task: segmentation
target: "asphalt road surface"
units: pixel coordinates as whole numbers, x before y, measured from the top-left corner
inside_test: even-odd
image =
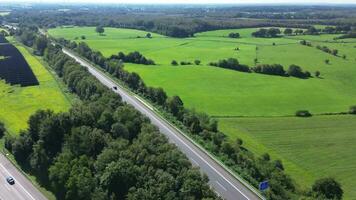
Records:
[[[161,132],[167,136],[172,143],[173,143],[189,158],[193,165],[199,167],[201,171],[209,177],[209,184],[211,185],[218,195],[227,200],[257,200],[262,198],[253,192],[224,168],[214,160],[205,152],[194,144],[188,139],[178,130],[176,129],[154,112],[152,107],[151,107],[135,96],[129,93],[103,73],[84,60],[79,57],[67,49],[63,49],[63,52],[73,58],[84,67],[88,68],[89,72],[97,78],[102,83],[120,95],[124,101],[133,106],[139,111],[150,119],[152,123],[158,127]],[[113,87],[117,87],[117,89],[113,89]]]
[[[32,184],[22,173],[18,171],[18,170],[4,155],[0,153],[0,199],[3,200],[46,200],[47,198],[34,186]],[[15,184],[14,185],[10,185],[6,180],[7,176],[11,176],[15,180]]]

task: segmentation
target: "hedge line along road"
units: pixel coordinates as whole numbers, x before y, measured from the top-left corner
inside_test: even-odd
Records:
[[[190,160],[192,164],[200,168],[202,172],[206,174],[209,178],[209,183],[214,189],[218,195],[227,200],[258,200],[262,198],[254,192],[232,175],[223,167],[192,142],[176,129],[152,110],[153,109],[141,100],[128,92],[110,78],[96,68],[91,64],[78,56],[71,51],[63,48],[63,52],[74,59],[80,64],[88,69],[90,73],[96,77],[101,83],[108,87],[121,96],[124,101],[133,106],[139,111],[150,119],[152,123],[158,127],[160,131],[168,137],[170,141],[176,145]]]

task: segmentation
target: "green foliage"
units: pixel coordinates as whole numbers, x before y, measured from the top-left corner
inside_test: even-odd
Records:
[[[312,187],[312,190],[318,198],[334,200],[341,200],[343,195],[343,191],[340,184],[332,178],[322,178],[324,179],[320,179],[316,180]]]
[[[296,111],[295,116],[300,117],[311,117],[312,115],[309,111],[305,110],[298,110],[300,111]]]
[[[233,38],[239,38],[240,36],[240,34],[239,33],[235,33],[231,32],[233,33],[229,33],[228,37]]]
[[[167,139],[159,133],[158,129],[149,124],[149,120],[132,107],[121,102],[120,97],[104,86],[97,80],[84,68],[62,53],[60,48],[50,45],[46,51],[46,61],[60,74],[70,90],[76,93],[83,102],[79,103],[68,112],[56,114],[50,111],[39,111],[30,117],[28,129],[15,139],[7,139],[7,147],[15,156],[16,160],[35,174],[42,184],[50,186],[58,199],[122,199],[128,196],[134,196],[143,192],[159,198],[166,196],[172,199],[180,198],[199,199],[218,199],[215,194],[207,185],[208,180],[202,176],[198,170],[192,169],[191,165],[185,156],[174,146],[168,143]]]
[[[4,123],[0,122],[0,139],[5,135],[6,131]]]
[[[99,32],[99,35],[102,35],[103,34],[105,30],[103,26],[97,26],[95,30],[98,34]]]
[[[281,160],[286,173],[290,175],[297,184],[303,188],[311,187],[315,181],[328,175],[334,177],[342,186],[344,192],[343,199],[352,199],[356,194],[354,188],[355,173],[351,170],[344,170],[351,168],[356,165],[354,158],[356,135],[353,134],[356,127],[355,116],[351,115],[339,115],[317,116],[316,115],[311,118],[293,117],[260,117],[238,118],[219,118],[220,130],[226,134],[230,141],[235,143],[236,138],[241,138],[244,142],[243,146],[258,155],[262,155],[266,152],[268,152],[272,160]],[[316,199],[315,197],[310,199]]]

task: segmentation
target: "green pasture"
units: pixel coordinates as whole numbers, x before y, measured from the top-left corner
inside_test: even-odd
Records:
[[[215,116],[279,116],[294,115],[296,110],[307,109],[314,113],[322,113],[347,111],[349,106],[356,104],[356,81],[354,77],[356,73],[354,47],[352,43],[327,43],[327,45],[339,45],[340,53],[349,55],[347,60],[330,55],[315,48],[300,45],[299,40],[315,36],[292,36],[276,38],[255,38],[250,35],[257,28],[211,31],[196,34],[194,38],[179,39],[153,34],[151,39],[143,38],[147,32],[138,30],[106,28],[104,37],[95,32],[95,27],[72,27],[70,28],[58,28],[48,30],[49,34],[55,37],[62,37],[81,42],[80,35],[86,35],[85,41],[93,48],[102,52],[106,57],[121,51],[126,52],[139,51],[145,56],[154,60],[158,64],[154,66],[149,66],[130,64],[125,64],[126,70],[138,72],[149,86],[162,87],[171,95],[179,95],[187,107],[194,108],[199,111],[203,111]],[[306,80],[258,74],[250,74],[208,66],[209,62],[230,57],[236,57],[241,63],[253,66],[255,57],[261,64],[284,64],[286,69],[290,64],[299,64],[303,69],[312,72],[321,71],[321,78],[312,78]],[[192,62],[196,59],[203,61],[200,66],[178,66],[174,67],[170,65],[172,60]],[[235,39],[226,37],[231,32],[237,32],[241,33],[241,38]],[[321,35],[328,38],[334,37],[334,35]],[[326,59],[330,59],[330,64],[325,64]],[[320,43],[320,39],[315,44]],[[240,50],[235,50],[236,46]]]
[[[17,134],[21,129],[25,129],[27,126],[27,121],[30,115],[39,109],[50,109],[56,112],[64,111],[68,110],[70,106],[70,102],[62,92],[59,85],[50,73],[41,63],[38,59],[30,54],[27,49],[15,42],[14,39],[8,38],[21,52],[29,64],[40,83],[40,85],[27,87],[13,86],[6,84],[2,79],[0,82],[0,121],[4,122],[8,131],[12,134]]]
[[[157,62],[157,66],[149,66],[125,63],[126,70],[138,72],[148,86],[163,87],[169,96],[178,95],[183,99],[185,106],[219,117],[221,130],[227,134],[232,141],[238,137],[242,138],[246,147],[259,155],[266,152],[270,153],[273,158],[283,160],[287,172],[292,175],[303,189],[309,187],[315,179],[327,176],[332,176],[342,183],[346,199],[352,199],[356,194],[352,189],[352,184],[356,177],[353,172],[356,168],[356,161],[354,157],[356,137],[356,121],[354,116],[316,116],[306,119],[291,117],[298,110],[305,109],[317,114],[348,111],[349,107],[356,104],[356,39],[332,40],[339,35],[301,36],[282,36],[278,38],[255,38],[250,35],[257,28],[212,31],[195,34],[195,37],[183,39],[171,38],[154,34],[152,39],[136,37],[144,36],[147,32],[134,30],[106,28],[105,36],[101,36],[94,31],[94,27],[51,28],[48,33],[55,37],[62,37],[80,42],[80,36],[85,34],[87,43],[93,48],[102,52],[106,57],[121,51],[125,52],[138,51]],[[316,70],[321,72],[321,78],[301,79],[240,72],[208,66],[209,62],[230,57],[238,58],[241,63],[253,66],[255,57],[262,64],[283,64],[286,68],[293,63],[314,74]],[[192,62],[196,59],[202,60],[202,65],[176,66],[169,65],[172,60]],[[333,56],[315,48],[316,45],[339,49],[339,56]],[[231,32],[239,32],[242,38],[234,39],[226,37]],[[313,47],[302,46],[298,43],[304,39],[312,42]],[[346,59],[341,58],[343,54],[347,55]],[[326,59],[330,60],[329,64],[324,63]]]
[[[356,149],[356,116],[347,115],[341,116],[315,116],[311,118],[281,117],[253,118],[225,118],[219,119],[220,129],[232,139],[241,138],[244,142],[244,146],[258,155],[268,152],[274,159],[282,159],[287,172],[294,178],[301,187],[309,187],[315,179],[328,176],[336,178],[342,185],[345,192],[345,199],[356,199],[356,191],[354,190],[356,163],[354,156]]]

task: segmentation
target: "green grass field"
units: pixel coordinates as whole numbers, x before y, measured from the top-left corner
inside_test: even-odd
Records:
[[[10,40],[20,51],[24,56],[26,60],[29,64],[40,83],[40,85],[27,87],[13,86],[6,84],[2,79],[0,82],[0,121],[4,122],[10,134],[18,134],[19,130],[27,128],[27,121],[30,115],[39,109],[53,109],[55,112],[66,111],[70,108],[70,101],[62,91],[59,84],[52,75],[41,63],[38,59],[30,54],[27,49],[20,45],[10,38]]]
[[[242,138],[246,147],[259,155],[267,152],[275,159],[277,158],[282,160],[288,173],[293,176],[302,187],[307,187],[311,185],[315,179],[327,176],[335,177],[341,183],[345,192],[345,199],[356,199],[356,191],[353,190],[356,177],[356,161],[355,157],[356,147],[356,116],[347,115],[345,116],[317,116],[310,118],[282,117],[268,118],[230,118],[220,119],[220,127],[223,132],[229,135],[230,139]]]
[[[353,158],[356,140],[356,121],[354,116],[317,116],[306,119],[291,117],[297,110],[306,109],[315,114],[347,111],[351,105],[356,105],[356,39],[332,40],[338,35],[302,36],[286,36],[278,38],[252,38],[251,33],[257,29],[222,30],[199,33],[192,38],[182,39],[170,38],[154,34],[152,39],[142,38],[136,36],[144,36],[147,32],[134,30],[106,28],[105,36],[100,36],[94,31],[95,27],[49,29],[49,33],[55,37],[64,37],[72,40],[82,35],[86,36],[86,42],[93,48],[102,52],[107,57],[120,51],[128,52],[137,50],[156,62],[157,66],[148,66],[133,64],[126,64],[125,68],[130,71],[138,72],[148,86],[163,87],[169,96],[178,95],[182,98],[186,106],[216,116],[233,118],[219,118],[221,130],[227,134],[232,141],[238,137],[243,139],[246,147],[257,154],[268,152],[274,158],[283,160],[286,170],[297,182],[302,187],[310,187],[314,180],[321,177],[332,176],[341,182],[345,191],[345,199],[355,199],[356,194],[352,189],[352,184],[356,177],[353,172],[356,168],[356,162]],[[259,63],[268,64],[280,63],[286,67],[292,64],[300,65],[303,69],[312,72],[321,71],[321,78],[299,79],[240,72],[208,66],[209,62],[231,57],[238,58],[241,63],[252,66],[257,56]],[[170,66],[172,59],[179,61],[193,61],[197,58],[203,62],[200,66]],[[336,57],[316,49],[316,45],[326,46],[338,49],[340,56]],[[311,41],[314,47],[300,46],[299,41],[304,39]],[[239,32],[242,38],[234,39],[226,37],[231,32]],[[331,64],[325,64],[325,59],[329,59]],[[341,58],[343,54],[347,55],[347,59]],[[240,51],[235,51],[235,47],[239,47]]]
[[[135,30],[109,28],[105,28],[105,36],[101,36],[96,33],[94,27],[74,27],[70,28],[58,28],[49,30],[49,34],[55,37],[62,37],[73,40],[81,41],[80,36],[85,34],[87,43],[93,48],[100,51],[107,57],[120,51],[127,52],[138,50],[147,57],[156,61],[157,66],[146,66],[131,64],[126,64],[126,70],[138,72],[149,86],[163,87],[171,95],[179,95],[188,107],[203,111],[215,116],[280,116],[293,115],[296,110],[307,109],[314,113],[339,112],[347,110],[349,106],[356,104],[356,79],[352,78],[356,71],[356,54],[352,53],[356,50],[351,42],[347,47],[343,43],[331,44],[340,46],[340,54],[347,53],[349,58],[345,61],[340,57],[335,57],[314,48],[300,45],[299,40],[291,37],[271,38],[252,38],[251,33],[257,29],[222,30],[199,33],[193,38],[182,39],[170,38],[152,33],[153,39],[143,38],[137,38],[137,36],[143,37],[147,32]],[[240,62],[252,66],[256,55],[260,63],[272,64],[279,63],[284,65],[297,64],[312,72],[320,70],[322,78],[313,78],[306,80],[257,74],[250,74],[206,66],[209,62],[231,57],[238,58]],[[169,64],[173,59],[178,61],[193,61],[197,59],[202,61],[202,66],[183,66],[174,67]],[[238,32],[242,35],[240,39],[231,39],[226,36],[231,32]],[[330,59],[330,66],[324,63],[324,59]],[[309,36],[295,36],[308,38]],[[235,52],[236,47],[241,49]]]

